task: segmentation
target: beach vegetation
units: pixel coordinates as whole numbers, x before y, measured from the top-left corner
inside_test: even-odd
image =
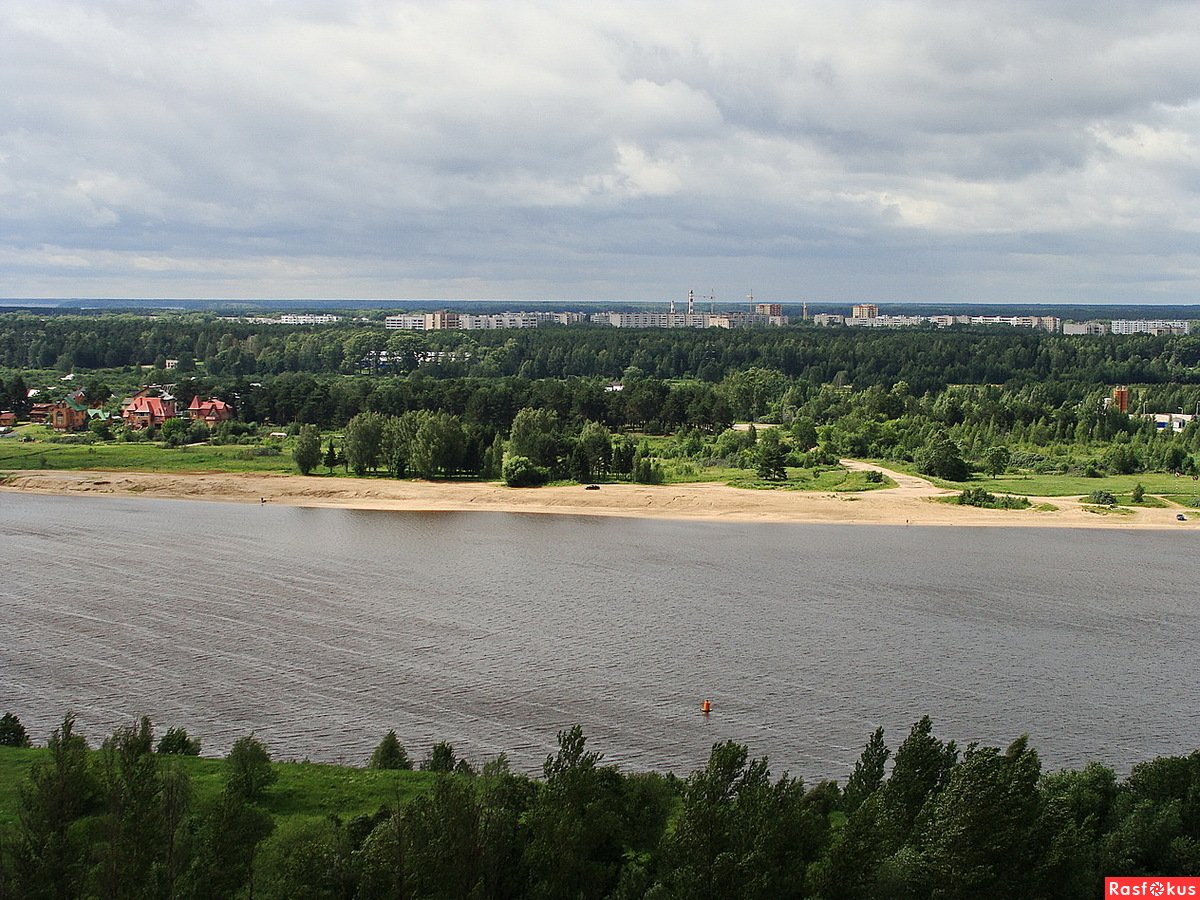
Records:
[[[955,499],[956,504],[992,509],[1027,509],[1031,504],[1027,497],[1008,495],[996,495],[977,487],[963,490]]]
[[[506,485],[510,487],[536,487],[546,485],[551,477],[548,469],[536,465],[528,457],[520,456],[507,456],[504,460],[502,467],[502,476]]]

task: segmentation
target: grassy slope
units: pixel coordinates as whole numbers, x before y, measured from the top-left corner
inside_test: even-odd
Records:
[[[171,449],[149,442],[92,444],[60,444],[38,441],[24,443],[11,437],[0,439],[0,470],[32,469],[93,470],[123,470],[157,472],[195,472],[202,471],[276,473],[292,473],[296,471],[289,448],[275,456],[253,456],[252,447],[239,445],[199,446]]]
[[[928,480],[939,486],[955,490],[977,487],[981,487],[993,494],[1007,493],[1030,496],[1046,496],[1081,497],[1097,490],[1106,490],[1126,499],[1136,484],[1142,484],[1147,495],[1188,496],[1200,495],[1200,482],[1194,482],[1188,477],[1176,477],[1167,473],[1141,473],[1133,475],[1110,475],[1094,478],[1077,475],[1050,475],[1009,473],[995,478],[981,474],[966,482],[954,482],[932,478]],[[920,476],[912,464],[878,460],[878,465]]]
[[[321,818],[334,813],[344,818],[372,813],[385,803],[406,802],[428,790],[436,776],[426,772],[384,771],[302,762],[282,762],[274,764],[279,779],[267,792],[264,805],[277,818]],[[26,780],[32,762],[46,758],[45,749],[17,749],[0,747],[0,827],[16,822],[20,784]],[[164,757],[167,761],[179,763],[191,776],[197,804],[216,797],[223,788],[223,760],[191,757]]]

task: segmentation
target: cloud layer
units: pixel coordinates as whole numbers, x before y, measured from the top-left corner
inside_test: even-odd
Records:
[[[413,297],[547,299],[666,299],[693,287],[733,298],[750,290],[770,300],[1200,301],[1200,6],[1190,2],[818,2],[801,4],[635,3],[237,2],[233,0],[5,0],[0,12],[0,296]]]

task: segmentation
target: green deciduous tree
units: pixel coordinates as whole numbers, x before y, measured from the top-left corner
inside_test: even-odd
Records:
[[[356,415],[347,423],[343,444],[343,450],[349,467],[356,475],[361,476],[379,467],[381,459],[384,417],[376,412],[364,412]]]
[[[1002,753],[998,749],[970,747],[923,818],[921,841],[925,868],[933,885],[953,885],[959,896],[1048,896],[1041,891],[1055,886],[1036,883],[1044,847],[1037,839],[1040,801],[1037,789],[1041,766],[1036,753],[1030,749],[1024,736]]]
[[[576,473],[577,480],[584,481],[603,476],[608,473],[612,464],[612,438],[608,429],[598,422],[587,422],[583,427],[577,442],[576,449],[586,465],[585,470]]]
[[[633,461],[631,477],[633,482],[645,484],[661,484],[665,479],[665,474],[660,463],[652,457],[648,446],[644,443],[636,450]]]
[[[536,898],[598,898],[606,896],[617,883],[622,863],[621,777],[615,769],[599,765],[601,756],[586,750],[582,728],[575,726],[558,734],[559,749],[556,755],[548,756],[543,767],[545,782],[527,815],[530,837],[525,856],[529,877],[529,896]]]
[[[92,871],[90,880],[99,896],[115,898],[141,898],[145,889],[160,881],[165,874],[164,859],[168,842],[163,812],[163,786],[158,767],[158,759],[153,752],[153,738],[149,720],[144,717],[138,725],[119,728],[103,745],[98,756],[99,782],[106,809],[99,822],[101,852],[99,861]]]
[[[250,803],[257,801],[268,787],[276,781],[277,774],[271,763],[269,753],[262,742],[251,735],[237,740],[226,757],[226,791],[235,795]]]
[[[756,470],[759,478],[767,480],[782,481],[787,480],[786,465],[786,449],[783,445],[777,428],[764,429],[762,436],[758,441],[755,452],[756,458]]]
[[[320,432],[316,425],[305,425],[300,429],[293,452],[293,459],[301,474],[308,475],[320,464],[321,458]]]
[[[706,768],[690,775],[683,790],[682,807],[663,854],[667,863],[666,896],[701,900],[731,897],[763,898],[803,896],[808,865],[813,862],[825,829],[825,816],[814,803],[807,802],[801,781],[784,776],[772,784],[766,758],[750,759],[746,747],[730,741],[714,745]]]
[[[75,718],[68,712],[60,727],[53,732],[47,744],[48,758],[34,765],[27,784],[21,789],[18,810],[18,824],[13,863],[18,897],[78,897],[85,876],[88,857],[88,842],[77,823],[95,808],[98,796],[95,780],[88,766],[88,746],[84,738],[74,732]]]
[[[261,843],[274,829],[273,819],[265,810],[247,802],[242,796],[227,789],[218,797],[196,825],[195,832],[191,839],[191,858],[176,895],[187,900],[204,900],[216,897],[238,897],[244,887],[252,885],[255,861]]]
[[[925,446],[916,456],[916,463],[918,471],[924,474],[952,481],[962,481],[969,477],[970,472],[962,458],[960,449],[951,439],[942,434],[938,434],[929,440]]]
[[[405,809],[404,818],[409,850],[407,868],[415,896],[449,900],[482,896],[484,875],[482,864],[484,854],[480,802],[471,780],[451,777],[438,779],[429,793],[418,798]]]
[[[848,780],[844,791],[843,808],[847,815],[856,809],[882,786],[884,780],[886,763],[891,753],[884,741],[884,728],[877,728],[867,743]]]
[[[1011,454],[1007,447],[998,445],[989,448],[985,456],[985,467],[989,474],[994,478],[1004,473],[1007,469],[1011,460]]]
[[[559,465],[561,430],[557,414],[551,410],[526,407],[518,411],[511,426],[508,449],[510,455],[527,457],[536,465],[553,470]]]

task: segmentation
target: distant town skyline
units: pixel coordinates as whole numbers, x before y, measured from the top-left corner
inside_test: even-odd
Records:
[[[599,5],[382,2],[279,4],[209,0],[164,4],[151,0],[6,0],[0,17],[0,298],[355,299],[414,297],[436,301],[649,302],[713,292],[721,304],[755,298],[783,303],[1193,304],[1200,298],[1200,8],[1188,2],[1116,2],[1090,6],[1051,0],[1001,0],[948,6],[932,0],[817,2],[802,5],[616,2]]]

